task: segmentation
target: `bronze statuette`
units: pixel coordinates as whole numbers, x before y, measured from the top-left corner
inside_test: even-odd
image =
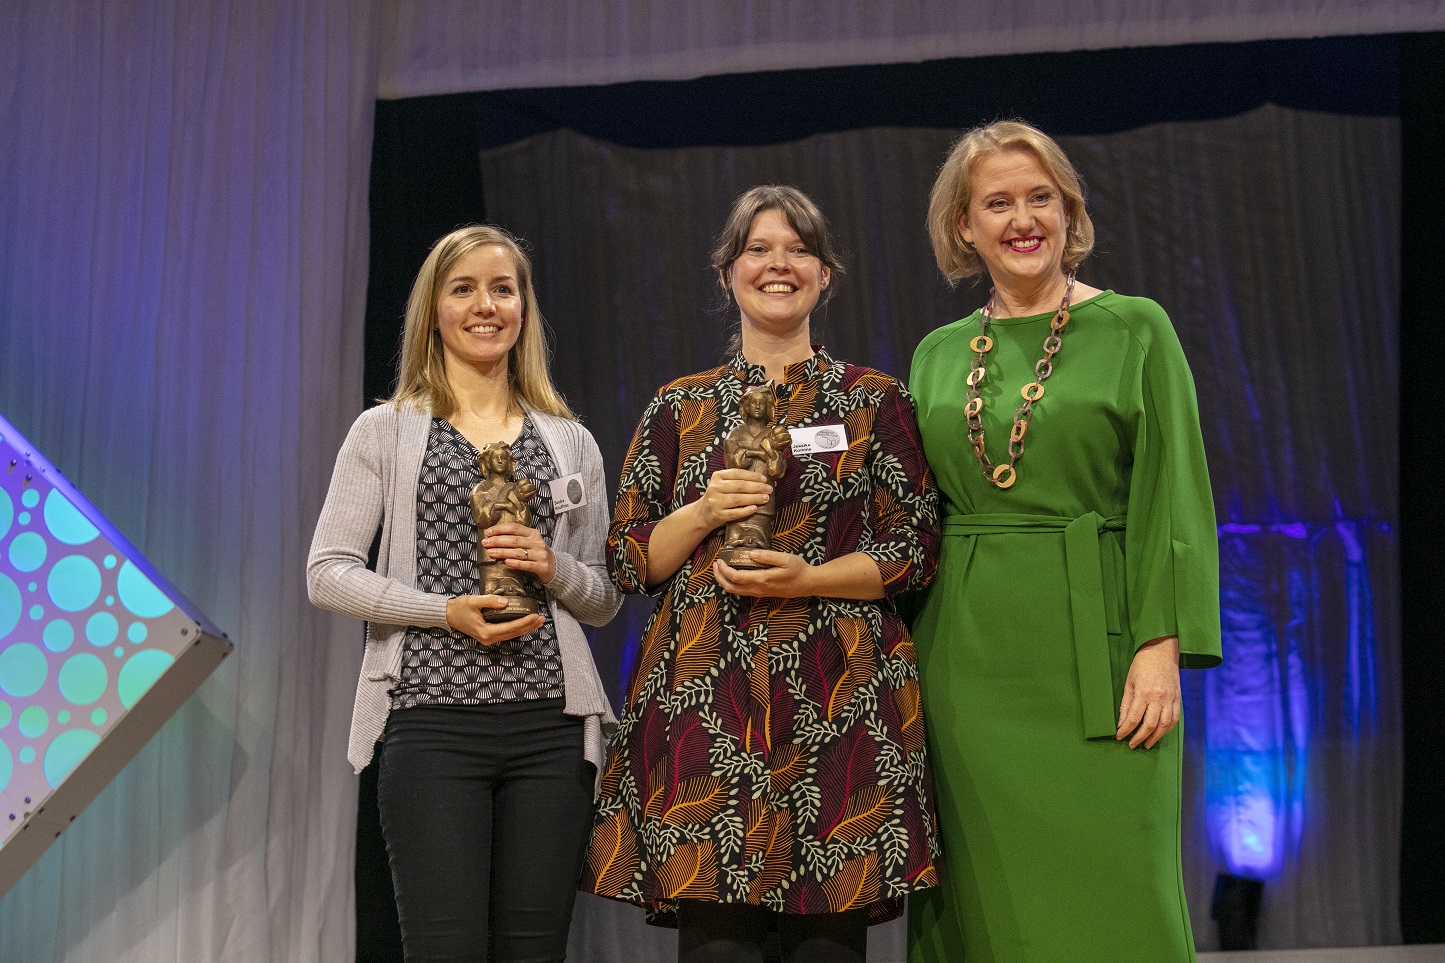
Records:
[[[770,382],[746,389],[738,405],[744,421],[728,435],[724,442],[726,466],[761,473],[774,485],[785,473],[785,452],[791,444],[791,436],[784,427],[774,424],[774,398]],[[719,557],[729,566],[739,569],[756,569],[766,567],[752,560],[749,553],[754,549],[770,550],[776,510],[776,496],[770,493],[767,501],[748,517],[728,523],[725,530],[725,542]]]
[[[481,543],[486,529],[503,522],[512,522],[532,528],[532,515],[527,502],[537,494],[537,486],[527,478],[509,479],[516,469],[509,444],[497,442],[487,445],[479,454],[478,465],[483,477],[473,488],[470,495],[473,518],[478,530],[478,555],[481,594],[501,596],[509,604],[504,608],[486,610],[484,620],[494,623],[507,622],[538,612],[538,604],[527,592],[522,580],[531,576],[507,567],[502,559],[490,559]]]

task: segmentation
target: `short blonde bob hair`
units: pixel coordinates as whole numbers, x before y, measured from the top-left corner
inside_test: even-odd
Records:
[[[979,162],[990,154],[1007,150],[1023,150],[1032,153],[1060,190],[1069,220],[1061,265],[1065,273],[1075,270],[1094,248],[1094,229],[1086,208],[1083,188],[1076,170],[1056,142],[1037,128],[1018,120],[1004,120],[981,125],[967,132],[955,143],[940,170],[931,192],[927,222],[937,265],[951,284],[986,273],[986,266],[974,247],[963,239],[959,224],[971,204],[971,177]]]
[[[575,418],[561,395],[556,390],[549,375],[547,338],[532,282],[532,266],[518,239],[499,227],[475,224],[455,230],[436,241],[416,277],[407,303],[396,391],[387,401],[394,404],[407,403],[429,410],[433,417],[446,418],[456,411],[457,402],[448,383],[437,309],[440,291],[450,271],[461,258],[479,247],[500,246],[507,250],[513,260],[522,302],[522,329],[508,356],[508,373],[513,395],[546,413],[569,419]]]

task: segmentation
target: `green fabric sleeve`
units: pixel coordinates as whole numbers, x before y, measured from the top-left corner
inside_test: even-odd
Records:
[[[1193,379],[1177,336],[1165,312],[1154,302],[1138,298],[1127,319],[1141,350],[1137,380],[1131,385],[1134,435],[1125,553],[1130,622],[1136,647],[1159,637],[1179,636],[1182,667],[1207,668],[1221,663],[1221,642],[1217,529]]]

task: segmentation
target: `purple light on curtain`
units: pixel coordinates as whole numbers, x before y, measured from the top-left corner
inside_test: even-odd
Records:
[[[1279,567],[1273,545],[1282,539],[1309,544],[1312,540],[1304,523],[1268,525],[1220,525],[1221,589],[1224,665],[1205,675],[1207,770],[1205,800],[1208,830],[1230,873],[1264,880],[1281,869],[1287,850],[1297,849],[1302,822],[1307,750],[1310,736],[1306,675],[1297,630],[1305,622],[1312,596],[1309,573],[1301,567]]]
[[[1348,608],[1346,630],[1346,674],[1343,701],[1342,723],[1350,734],[1357,739],[1364,735],[1374,735],[1378,720],[1377,652],[1373,618],[1373,600],[1364,548],[1357,523],[1341,519],[1333,526],[1344,550],[1346,600]]]

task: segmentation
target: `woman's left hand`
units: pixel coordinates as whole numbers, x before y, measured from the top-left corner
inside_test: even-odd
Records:
[[[714,562],[714,574],[719,585],[732,594],[751,597],[796,598],[815,594],[810,578],[815,569],[798,555],[768,550],[754,549],[751,553],[753,560],[765,566],[760,569],[736,569],[719,559]]]
[[[1177,637],[1163,637],[1140,646],[1135,653],[1128,675],[1119,714],[1120,721],[1115,741],[1129,738],[1129,748],[1152,748],[1177,725],[1180,718],[1182,700],[1179,673],[1179,642]]]
[[[529,572],[537,576],[543,584],[549,583],[556,573],[556,557],[537,530],[512,522],[503,522],[484,530],[482,545],[487,551],[488,559],[502,560],[508,568]]]

